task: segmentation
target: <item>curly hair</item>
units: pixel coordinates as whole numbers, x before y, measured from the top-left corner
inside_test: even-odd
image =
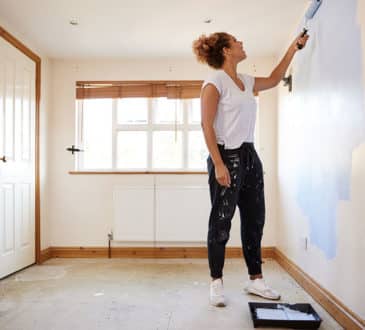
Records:
[[[197,40],[193,41],[193,46],[192,44],[193,51],[197,58],[198,62],[206,63],[210,66],[216,69],[219,69],[223,66],[225,59],[223,52],[223,47],[230,48],[230,41],[231,37],[228,33],[224,32],[215,32],[207,36],[203,34]]]

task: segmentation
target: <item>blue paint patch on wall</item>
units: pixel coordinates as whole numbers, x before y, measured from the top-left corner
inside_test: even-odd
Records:
[[[293,68],[293,93],[291,97],[290,122],[295,128],[295,136],[289,143],[295,143],[295,154],[290,155],[296,174],[295,183],[296,199],[302,210],[309,220],[310,230],[310,241],[324,252],[328,259],[336,257],[337,227],[336,215],[339,202],[350,198],[352,152],[357,146],[365,141],[365,114],[361,32],[357,20],[357,0],[332,0],[324,2],[313,19],[308,22],[310,38],[306,48],[297,53]]]

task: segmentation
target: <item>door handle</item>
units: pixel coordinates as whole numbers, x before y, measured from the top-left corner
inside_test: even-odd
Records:
[[[73,155],[75,152],[81,152],[85,151],[78,148],[75,148],[75,147],[73,144],[71,148],[68,148],[65,150],[70,151],[72,152]]]
[[[6,156],[4,156],[1,158],[0,159],[1,160],[5,163],[7,160],[6,161]]]

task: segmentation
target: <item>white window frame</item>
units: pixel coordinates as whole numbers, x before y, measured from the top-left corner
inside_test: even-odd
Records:
[[[171,124],[153,124],[153,98],[148,98],[148,109],[147,124],[117,124],[117,107],[118,99],[112,99],[112,167],[107,169],[93,168],[84,169],[83,164],[83,152],[76,153],[75,162],[75,167],[76,171],[95,172],[146,172],[150,173],[157,172],[185,172],[189,173],[194,172],[206,173],[206,167],[202,168],[188,168],[188,133],[191,131],[201,131],[201,127],[200,123],[194,124],[189,124],[189,109],[192,99],[178,99],[181,101],[183,116],[183,120],[181,124],[177,123]],[[147,132],[147,168],[127,168],[125,169],[117,168],[117,136],[119,131],[140,131]],[[176,131],[182,132],[182,167],[176,168],[152,168],[152,156],[153,151],[152,140],[152,133],[155,131]],[[76,146],[83,148],[82,133],[83,121],[83,100],[76,100]]]

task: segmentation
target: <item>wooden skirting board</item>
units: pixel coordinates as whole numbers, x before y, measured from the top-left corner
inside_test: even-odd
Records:
[[[40,263],[42,263],[46,261],[51,258],[52,258],[51,249],[51,247],[48,248],[43,250],[42,249],[40,256]]]
[[[111,247],[111,257],[114,258],[207,258],[207,247]],[[50,247],[42,252],[42,260],[44,261],[50,258],[108,258],[108,247]],[[226,247],[226,258],[238,258],[242,257],[242,249],[237,247]],[[263,258],[274,258],[274,247],[264,247],[262,250],[262,254]]]
[[[322,287],[313,279],[275,247],[262,247],[262,258],[271,258],[277,261],[303,288],[307,292],[343,327],[347,330],[361,330],[365,329],[365,321],[348,308],[329,292]],[[207,258],[207,247],[111,247],[111,258]],[[51,258],[108,258],[108,247],[49,247],[41,252],[41,261],[43,262]],[[235,247],[226,247],[226,258],[242,258],[242,248]]]
[[[329,292],[325,289],[299,267],[289,259],[278,249],[274,247],[274,252],[275,254],[274,259],[293,277],[304,290],[308,293],[346,330],[360,330],[365,329],[365,321],[363,320],[348,308]]]

